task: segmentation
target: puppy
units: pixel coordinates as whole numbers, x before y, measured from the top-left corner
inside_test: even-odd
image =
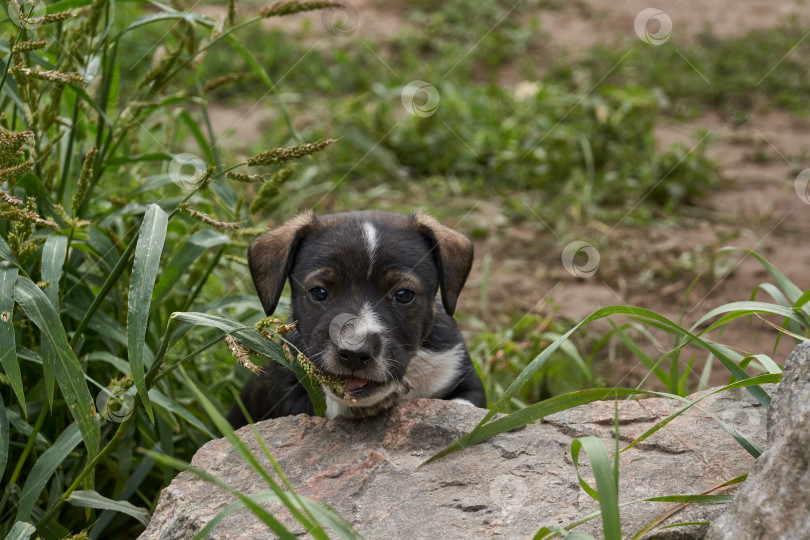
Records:
[[[327,417],[365,417],[379,413],[403,399],[436,398],[458,401],[484,408],[486,404],[483,386],[474,369],[462,337],[452,316],[471,267],[474,249],[469,239],[424,213],[401,215],[377,211],[363,211],[314,217],[309,211],[256,238],[249,246],[248,257],[251,274],[265,312],[270,316],[275,310],[288,276],[291,287],[290,319],[298,324],[286,338],[318,367],[345,382],[346,396],[339,396],[326,387]],[[271,361],[260,375],[250,380],[240,396],[253,421],[303,413],[315,414],[305,390],[290,370]],[[248,423],[237,404],[228,413],[228,419],[235,428]]]

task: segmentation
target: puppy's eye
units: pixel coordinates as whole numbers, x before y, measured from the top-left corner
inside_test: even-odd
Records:
[[[394,298],[395,302],[403,304],[408,304],[413,301],[415,296],[415,292],[411,290],[405,289],[401,289],[395,293]]]
[[[311,299],[318,302],[325,301],[328,297],[328,292],[324,288],[320,287],[316,287],[309,289],[308,293]]]

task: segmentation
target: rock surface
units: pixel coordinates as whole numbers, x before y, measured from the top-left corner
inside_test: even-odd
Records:
[[[572,438],[589,435],[600,436],[612,454],[614,403],[601,401],[550,416],[543,421],[465,449],[415,471],[418,465],[449,442],[472,429],[485,413],[480,409],[448,401],[417,400],[405,403],[382,416],[363,420],[329,419],[301,416],[264,421],[256,426],[298,493],[330,504],[367,538],[447,538],[493,536],[528,539],[543,525],[566,525],[598,509],[598,503],[585,494],[579,485],[569,451]],[[701,493],[750,470],[755,461],[713,420],[696,406],[642,443],[620,455],[620,501],[627,501],[654,496]],[[163,492],[143,540],[189,538],[235,498],[184,471]],[[249,494],[268,490],[266,483],[240,458],[225,439],[209,442],[196,453],[192,463]],[[742,389],[710,396],[701,403],[704,410],[710,411],[760,444],[764,442],[765,411]],[[677,408],[678,402],[658,398],[620,402],[620,436],[623,446]],[[263,524],[246,509],[224,518],[210,538],[223,539],[272,537]],[[633,534],[649,522],[677,505],[670,503],[640,503],[621,508],[624,534]],[[668,518],[664,523],[710,521],[724,510],[724,505],[692,505]],[[706,527],[693,526],[653,531],[646,538],[701,538]],[[272,503],[266,506],[296,534],[306,533],[283,508]],[[272,471],[250,430],[242,428],[238,433]],[[597,518],[577,528],[601,538],[601,525]],[[589,477],[586,457],[579,459],[584,477]]]
[[[760,457],[728,510],[712,523],[707,538],[714,540],[739,540],[769,538],[805,540],[810,538],[810,342],[805,342],[794,350],[786,362],[782,379],[767,414],[768,448]]]

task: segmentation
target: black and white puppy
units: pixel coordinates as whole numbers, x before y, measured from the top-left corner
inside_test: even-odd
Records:
[[[400,215],[377,211],[363,211],[315,217],[310,211],[293,218],[251,242],[248,252],[250,271],[265,312],[270,316],[275,310],[288,276],[291,287],[290,321],[297,321],[297,325],[287,338],[319,368],[345,381],[346,396],[340,397],[326,387],[327,417],[366,417],[389,408],[401,399],[438,398],[458,401],[485,408],[485,393],[452,315],[472,264],[474,246],[465,235],[444,226],[427,214]],[[291,371],[272,361],[244,387],[241,398],[254,421],[314,411],[306,393]],[[234,428],[247,422],[236,404],[227,415]]]

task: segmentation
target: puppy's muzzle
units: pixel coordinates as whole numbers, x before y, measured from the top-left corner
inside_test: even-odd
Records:
[[[337,316],[331,321],[329,329],[330,337],[336,348],[338,364],[352,372],[364,370],[374,366],[375,360],[379,357],[382,347],[382,341],[379,329],[357,316],[345,313]]]

